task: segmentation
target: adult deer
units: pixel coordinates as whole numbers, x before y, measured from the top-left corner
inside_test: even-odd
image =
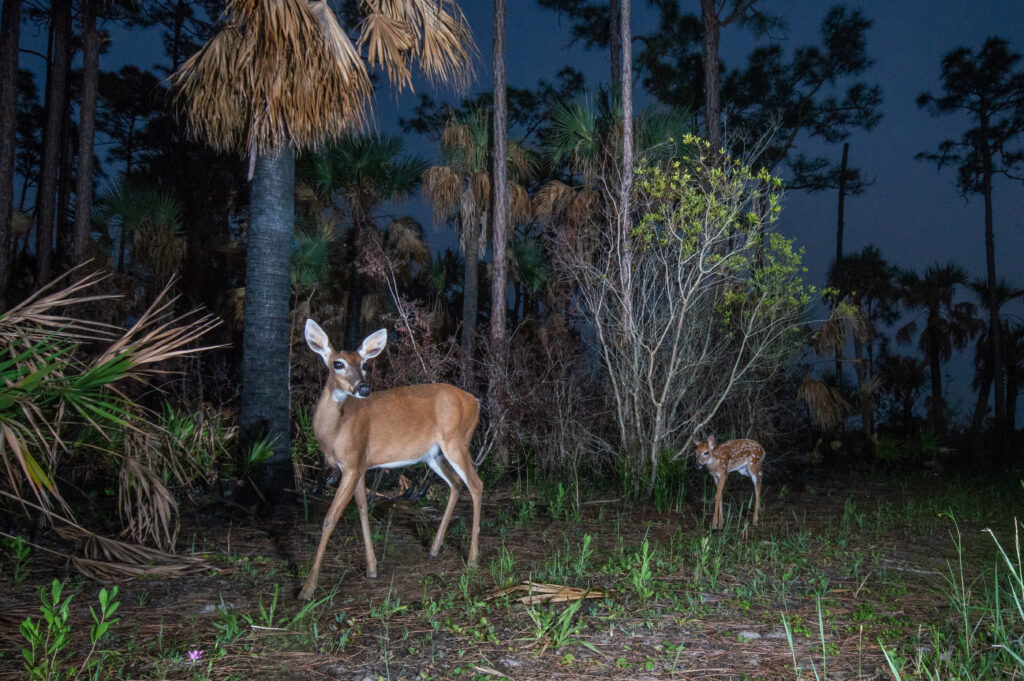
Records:
[[[755,506],[753,524],[758,525],[758,518],[762,463],[765,453],[763,447],[755,441],[747,439],[736,439],[721,444],[717,444],[712,435],[706,442],[698,441],[696,451],[698,466],[705,466],[715,479],[717,484],[714,513],[712,523],[712,529],[721,529],[723,525],[722,510],[722,495],[729,472],[739,472],[747,476],[753,481],[755,488]]]
[[[468,563],[475,566],[478,553],[478,538],[483,485],[475,471],[469,451],[470,440],[478,421],[479,409],[476,397],[448,384],[420,384],[372,393],[365,377],[366,362],[382,353],[387,341],[387,330],[381,329],[365,338],[357,352],[333,351],[326,333],[311,319],[306,321],[305,338],[310,348],[322,357],[330,372],[314,412],[313,429],[327,464],[338,467],[343,475],[324,521],[320,543],[300,597],[309,600],[313,595],[329,538],[341,514],[354,495],[358,509],[366,553],[367,577],[376,578],[376,560],[372,545],[367,512],[365,471],[374,468],[397,468],[424,462],[450,486],[450,494],[447,506],[429,553],[431,558],[437,556],[459,495],[452,470],[466,484],[472,498],[473,514],[471,542]]]

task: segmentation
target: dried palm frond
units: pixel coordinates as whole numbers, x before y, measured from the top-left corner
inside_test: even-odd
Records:
[[[442,131],[441,142],[442,148],[451,154],[461,154],[465,156],[469,155],[473,146],[473,141],[470,126],[453,118],[447,121]]]
[[[88,275],[61,290],[52,292],[53,283],[0,317],[0,343],[7,358],[0,365],[0,455],[6,475],[0,482],[6,484],[13,495],[25,504],[28,493],[35,498],[44,514],[49,514],[54,500],[67,510],[53,480],[72,450],[61,433],[68,421],[91,426],[102,437],[108,436],[104,429],[112,425],[133,430],[131,402],[116,384],[129,378],[144,379],[160,370],[153,364],[191,352],[185,347],[218,323],[208,315],[156,323],[172,301],[166,301],[167,288],[134,327],[116,339],[115,327],[83,321],[56,312],[70,303],[93,302],[116,298],[109,295],[84,296],[81,291],[101,280],[97,275]],[[81,358],[81,343],[113,340],[92,362]]]
[[[470,181],[470,190],[473,195],[475,205],[478,211],[482,213],[490,206],[491,198],[491,183],[489,174],[485,171],[479,171],[474,173]]]
[[[370,13],[363,19],[359,47],[365,46],[367,51],[367,59],[371,65],[381,65],[385,70],[392,86],[400,90],[406,87],[411,87],[411,72],[408,66],[407,55],[412,52],[416,44],[416,36],[411,30],[410,22],[375,11]]]
[[[367,16],[362,25],[359,44],[368,46],[370,64],[381,64],[387,71],[391,82],[399,87],[412,86],[407,74],[407,61],[416,59],[427,77],[434,82],[459,86],[467,84],[472,72],[472,62],[476,52],[467,21],[456,3],[451,0],[364,0],[363,6]]]
[[[533,208],[531,199],[526,189],[521,185],[515,182],[510,181],[506,183],[508,200],[508,215],[512,224],[522,224],[531,222],[533,218]]]
[[[57,535],[66,542],[80,548],[84,556],[70,556],[74,568],[87,577],[101,581],[112,581],[144,575],[162,577],[172,577],[220,571],[216,567],[201,558],[169,554],[163,551],[102,536],[89,531],[70,519],[51,512],[50,519],[54,522]],[[67,554],[34,544],[34,548],[52,553],[67,558]],[[0,490],[0,495],[17,501],[14,495]],[[29,501],[28,505],[40,511],[44,510]],[[0,536],[9,536],[1,532]]]
[[[830,352],[840,352],[846,343],[848,331],[855,338],[864,343],[870,342],[873,334],[871,325],[865,318],[860,308],[851,301],[849,297],[843,297],[834,307],[828,318],[817,331],[811,344],[819,354]]]
[[[174,548],[179,526],[176,520],[177,501],[157,474],[130,455],[122,460],[118,489],[120,512],[126,535],[139,544],[151,543],[169,550]]]
[[[537,220],[546,223],[550,223],[558,219],[575,198],[576,192],[573,188],[558,180],[554,180],[544,184],[535,192],[534,201],[534,214]]]
[[[409,262],[413,261],[428,264],[431,260],[431,255],[429,247],[423,239],[422,230],[418,222],[410,217],[400,217],[392,221],[386,228],[388,245],[395,250],[402,259]]]
[[[421,67],[430,80],[463,89],[472,77],[475,48],[467,20],[454,0],[413,0],[421,24],[423,28],[417,56]]]
[[[459,178],[453,169],[447,166],[433,166],[424,173],[422,187],[423,196],[432,203],[434,221],[435,225],[441,225],[454,217],[458,211],[461,192]]]
[[[525,184],[529,182],[533,177],[535,173],[535,166],[533,156],[519,144],[510,144],[508,150],[507,158],[510,177],[517,182]]]
[[[541,583],[529,581],[522,584],[495,590],[489,593],[487,599],[491,600],[512,592],[524,591],[529,594],[515,600],[528,605],[534,605],[540,603],[571,602],[586,599],[596,599],[608,597],[608,592],[594,589],[586,589],[562,585]]]
[[[822,382],[807,373],[802,380],[798,390],[798,396],[807,406],[813,420],[820,430],[829,432],[838,427],[853,410],[850,404],[845,400],[837,389]]]
[[[36,343],[48,339],[73,339],[79,341],[99,341],[112,339],[119,330],[116,326],[61,314],[57,311],[68,307],[117,299],[117,294],[105,293],[81,296],[81,292],[94,286],[108,277],[98,272],[87,273],[77,281],[68,280],[73,273],[89,265],[85,263],[61,275],[0,316],[0,343],[6,344],[8,352],[24,344]],[[60,289],[56,288],[62,281],[68,281],[67,285]]]
[[[601,198],[598,192],[589,188],[582,188],[575,196],[565,212],[565,220],[570,224],[577,227],[585,225],[589,223],[599,208]]]
[[[133,369],[133,377],[164,372],[153,366],[173,358],[222,347],[223,345],[205,346],[194,349],[188,346],[220,324],[220,320],[210,314],[200,314],[199,309],[168,319],[168,314],[178,297],[167,297],[175,282],[173,277],[136,322],[94,362],[98,365],[110,361],[125,352],[129,353]]]
[[[264,1],[259,0],[229,0],[226,9],[228,24],[171,76],[190,130],[218,149],[240,151],[251,157],[270,154],[287,145],[301,148],[313,147],[365,122],[364,108],[374,90],[358,52],[338,26],[332,12],[318,4],[299,0]]]

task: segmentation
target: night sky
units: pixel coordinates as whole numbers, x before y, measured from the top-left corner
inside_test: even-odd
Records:
[[[940,96],[940,61],[943,55],[961,45],[976,51],[988,36],[998,35],[1009,40],[1011,51],[1024,52],[1024,3],[1020,0],[982,0],[971,4],[949,0],[885,0],[856,4],[874,23],[868,34],[868,52],[876,64],[859,79],[882,86],[882,122],[871,132],[855,132],[851,137],[850,163],[876,182],[864,194],[846,198],[845,252],[855,252],[873,243],[892,264],[921,270],[930,263],[952,260],[965,267],[971,277],[984,276],[983,207],[979,196],[968,202],[957,194],[955,168],[939,171],[933,163],[914,159],[918,152],[934,152],[945,138],[958,138],[969,122],[952,115],[936,119],[917,107],[914,99],[924,91]],[[608,63],[605,51],[588,51],[568,44],[569,21],[554,12],[540,8],[531,0],[508,1],[507,73],[510,86],[533,87],[541,77],[552,81],[560,68],[569,63],[585,74],[589,87],[608,82]],[[835,252],[836,193],[790,192],[786,199],[779,229],[805,248],[809,282],[820,286]],[[997,275],[1024,287],[1024,271],[1020,255],[1024,246],[1024,185],[999,178],[994,190]],[[788,50],[817,42],[819,23],[833,3],[816,0],[766,0],[763,9],[784,19],[786,29],[772,34]],[[143,67],[165,61],[158,41],[115,30],[110,52],[102,57],[101,68],[112,71],[125,62]],[[480,52],[477,77],[469,93],[491,88],[490,68],[492,20],[490,0],[462,1]],[[755,41],[742,27],[728,26],[721,35],[721,55],[727,69],[742,65]],[[399,115],[410,116],[415,97],[408,93],[398,97],[382,91],[373,105],[381,129],[391,132]],[[656,16],[643,0],[633,0],[633,35],[654,29]],[[840,159],[841,145],[826,149],[806,139],[798,140],[798,151]],[[413,150],[433,160],[437,151],[423,140],[410,140]],[[417,197],[406,209],[429,223],[429,213]],[[432,91],[422,82],[416,86],[440,99],[457,100],[457,94]],[[970,379],[954,366],[956,388],[963,390]],[[635,91],[637,107],[651,101],[638,87]],[[1007,308],[1011,314],[1024,315],[1024,306],[1018,301]],[[447,236],[437,235],[434,242],[445,243]],[[26,25],[25,38],[34,31]]]

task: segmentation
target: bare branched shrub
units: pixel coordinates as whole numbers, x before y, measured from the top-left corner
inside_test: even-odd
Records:
[[[689,136],[682,141],[684,152],[670,162],[649,163],[637,169],[636,221],[627,243],[616,242],[613,216],[602,216],[603,225],[567,230],[556,237],[555,259],[578,291],[574,301],[585,337],[591,339],[605,373],[604,386],[618,432],[614,447],[621,455],[634,494],[653,491],[662,453],[679,449],[694,435],[714,426],[738,435],[753,435],[768,423],[775,384],[799,347],[799,323],[810,296],[800,280],[800,257],[787,240],[769,229],[780,211],[781,182],[765,173],[757,173],[738,161],[715,162],[704,143]],[[624,272],[617,265],[623,258],[608,256],[624,248],[629,250],[630,271]]]
[[[384,286],[394,307],[379,317],[389,328],[388,353],[381,359],[386,359],[387,385],[382,387],[390,387],[420,383],[444,382],[454,376],[460,362],[459,349],[454,338],[432,338],[431,331],[434,326],[428,306],[424,301],[409,299],[402,291],[400,280],[403,263],[408,262],[399,253],[376,238],[366,238],[359,265],[360,271]]]

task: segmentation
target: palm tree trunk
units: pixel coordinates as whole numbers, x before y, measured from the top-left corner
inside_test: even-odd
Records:
[[[20,35],[20,24],[22,0],[4,0],[0,20],[0,309],[6,309],[6,295],[10,261],[10,222],[13,210],[15,143],[17,93],[18,48]]]
[[[980,435],[984,422],[988,407],[988,399],[992,386],[993,379],[991,370],[987,364],[980,369],[982,373],[975,407],[973,413],[971,427],[971,432],[974,440]]]
[[[83,0],[82,7],[83,57],[83,70],[78,137],[78,168],[76,182],[76,209],[71,244],[71,263],[77,265],[84,261],[86,254],[86,245],[89,238],[94,176],[93,169],[99,63],[99,36],[96,26],[96,0]]]
[[[491,290],[490,351],[488,393],[488,403],[492,422],[497,424],[495,443],[496,459],[507,468],[509,461],[509,450],[503,427],[505,406],[504,396],[506,389],[503,367],[500,363],[507,353],[506,321],[507,305],[506,249],[507,245],[507,109],[505,63],[505,0],[494,0],[493,55],[494,118],[493,125],[494,150],[493,157],[494,196],[492,241],[493,247],[493,260]]]
[[[246,284],[241,387],[241,446],[246,449],[263,436],[272,438],[273,455],[268,466],[267,490],[274,499],[291,479],[290,414],[290,250],[294,224],[294,152],[286,146],[275,155],[257,155],[252,179],[246,269]]]
[[[54,0],[52,7],[50,56],[47,75],[46,98],[46,121],[43,136],[43,149],[36,206],[36,288],[51,280],[57,185],[62,143],[61,127],[66,115],[65,95],[70,56],[71,0]]]
[[[933,336],[929,340],[929,359],[932,394],[930,415],[933,429],[938,433],[943,431],[942,427],[944,408],[942,389],[941,364],[937,339],[934,338],[934,333],[930,329],[925,332]]]
[[[875,436],[874,423],[874,403],[869,384],[871,374],[867,349],[862,341],[855,336],[853,342],[856,361],[856,373],[858,381],[858,389],[863,431],[866,437],[873,441]]]

